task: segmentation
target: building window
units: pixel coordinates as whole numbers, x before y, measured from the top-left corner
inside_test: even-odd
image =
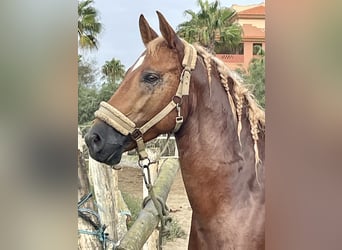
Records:
[[[236,52],[238,52],[235,54],[243,55],[244,53],[244,43],[240,43],[238,47]]]
[[[262,47],[262,43],[253,43],[253,55],[259,55],[261,53]]]
[[[232,48],[224,44],[217,44],[215,48],[215,52],[218,54],[236,54],[243,55],[244,53],[244,45],[245,44],[241,43],[237,46],[238,47]]]
[[[236,47],[231,49],[229,49],[227,54],[234,54],[243,55],[244,53],[244,45],[245,44],[241,43]]]

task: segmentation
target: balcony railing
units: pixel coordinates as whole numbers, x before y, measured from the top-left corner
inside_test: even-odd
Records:
[[[222,60],[223,62],[228,63],[239,63],[243,64],[244,62],[244,55],[236,54],[216,54],[216,57]]]

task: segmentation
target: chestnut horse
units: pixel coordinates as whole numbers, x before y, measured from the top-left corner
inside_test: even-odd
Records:
[[[162,36],[158,37],[157,33],[152,29],[141,14],[139,24],[141,36],[146,49],[133,66],[129,68],[119,88],[107,103],[102,102],[100,108],[96,113],[97,118],[86,137],[86,141],[91,156],[98,161],[113,165],[120,162],[122,153],[137,147],[140,157],[145,159],[144,143],[162,134],[174,132],[176,138],[182,174],[187,194],[193,211],[189,244],[189,249],[264,249],[265,198],[264,193],[264,169],[265,113],[258,105],[250,92],[224,63],[209,53],[202,47],[198,45],[193,46],[178,37],[173,29],[161,14],[157,12]]]

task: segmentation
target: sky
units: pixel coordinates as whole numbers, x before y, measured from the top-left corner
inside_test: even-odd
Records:
[[[103,31],[99,37],[99,49],[90,52],[82,51],[82,55],[89,60],[95,60],[97,67],[101,67],[106,61],[110,61],[112,58],[119,59],[127,70],[136,60],[144,50],[144,46],[141,40],[138,22],[140,14],[143,14],[153,29],[160,34],[159,29],[159,22],[157,17],[156,10],[161,12],[174,29],[181,23],[188,20],[184,13],[185,10],[190,9],[197,12],[199,8],[197,5],[197,0],[94,0],[94,6],[99,12],[100,21],[103,25]],[[245,5],[262,3],[262,0],[220,0],[221,6],[225,6],[229,7],[233,4]]]

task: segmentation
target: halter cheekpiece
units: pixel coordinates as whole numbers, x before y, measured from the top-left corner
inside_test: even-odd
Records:
[[[183,117],[181,114],[182,97],[189,95],[189,89],[191,76],[191,72],[195,67],[197,59],[197,52],[194,47],[183,40],[184,48],[184,57],[182,63],[183,69],[180,77],[180,81],[176,93],[168,105],[142,126],[138,128],[135,123],[117,109],[106,102],[100,102],[100,108],[95,112],[95,116],[114,128],[123,135],[130,135],[137,145],[137,150],[140,160],[148,158],[145,148],[145,144],[143,140],[143,135],[152,127],[164,118],[172,111],[176,109],[177,113],[176,122],[173,132],[177,132],[180,128],[183,122]]]

